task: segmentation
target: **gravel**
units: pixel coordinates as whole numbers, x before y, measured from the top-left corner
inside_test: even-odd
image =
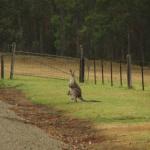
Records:
[[[17,116],[14,112],[9,109],[10,107],[10,105],[0,101],[0,150],[62,150],[63,148],[63,143],[48,136],[45,132],[38,128],[32,125],[26,124],[25,124],[23,119]]]

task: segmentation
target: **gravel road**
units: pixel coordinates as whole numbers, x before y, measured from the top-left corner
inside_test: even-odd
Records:
[[[38,128],[34,126],[27,124],[25,124],[23,119],[17,116],[14,112],[9,109],[10,105],[0,101],[0,150],[59,150],[63,149],[62,147],[63,143],[59,141],[49,137],[45,132]]]

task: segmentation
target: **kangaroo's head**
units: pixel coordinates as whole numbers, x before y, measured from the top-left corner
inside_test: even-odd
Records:
[[[75,82],[75,71],[72,71],[70,68],[70,82]]]
[[[70,69],[70,73],[71,77],[75,78],[75,72]]]

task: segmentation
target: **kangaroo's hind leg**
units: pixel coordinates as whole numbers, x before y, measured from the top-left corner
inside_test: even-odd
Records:
[[[71,101],[77,102],[77,97],[72,93],[70,94],[71,98]]]
[[[72,99],[75,101],[73,102],[77,102],[77,98],[74,94],[72,97]]]
[[[82,96],[78,98],[83,102],[85,102],[85,101]]]
[[[74,89],[69,90],[71,91],[71,99],[75,101],[73,102],[77,102],[77,97],[76,90]]]

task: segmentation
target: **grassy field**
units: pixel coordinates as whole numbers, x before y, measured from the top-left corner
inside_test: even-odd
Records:
[[[138,90],[132,89],[134,90],[129,90],[126,88],[121,88],[116,87],[112,88],[109,86],[103,86],[99,84],[97,85],[87,83],[85,84],[80,84],[83,91],[83,95],[85,99],[90,100],[95,100],[99,102],[79,103],[74,103],[70,101],[67,95],[68,85],[68,81],[66,80],[50,79],[46,79],[34,77],[18,77],[11,81],[9,80],[1,81],[8,85],[12,86],[14,85],[18,85],[18,88],[23,90],[27,95],[32,102],[39,103],[49,105],[65,111],[67,115],[69,115],[80,118],[87,119],[91,120],[96,123],[131,123],[150,122],[150,89],[145,91]]]
[[[57,109],[62,110],[65,116],[78,118],[88,120],[92,122],[95,128],[99,130],[101,134],[106,135],[108,140],[98,145],[99,148],[106,149],[102,147],[108,147],[108,149],[113,149],[114,144],[119,145],[117,144],[124,145],[125,149],[146,150],[150,150],[150,72],[149,68],[144,67],[145,73],[144,75],[145,79],[145,91],[141,91],[141,83],[140,66],[132,66],[133,78],[133,89],[129,90],[127,89],[126,80],[126,64],[123,65],[123,87],[120,87],[119,80],[119,64],[113,62],[113,73],[114,85],[112,88],[110,85],[110,67],[109,62],[105,62],[104,66],[105,66],[104,72],[105,78],[105,85],[101,84],[100,66],[100,62],[96,61],[97,75],[97,85],[94,85],[93,78],[94,76],[93,71],[92,60],[90,64],[89,78],[86,65],[85,78],[86,76],[86,83],[80,85],[83,91],[83,97],[87,100],[95,100],[99,102],[91,102],[85,103],[81,102],[77,103],[72,102],[67,95],[68,87],[68,82],[69,74],[66,74],[70,68],[76,70],[76,76],[78,79],[79,60],[67,60],[63,58],[48,58],[25,56],[17,56],[16,60],[15,71],[15,79],[11,81],[6,79],[9,77],[10,63],[10,59],[5,57],[5,66],[6,80],[0,80],[0,87],[8,86],[13,87],[14,85],[17,89],[21,89],[26,95],[33,103],[43,104]],[[27,75],[39,76],[41,77],[32,77]],[[22,74],[26,75],[28,76],[22,76]],[[120,148],[116,149],[120,150]]]
[[[141,91],[141,89],[136,89],[128,90],[127,88],[117,87],[113,87],[113,88],[108,85],[103,86],[99,83],[96,85],[89,83],[81,84],[82,89],[84,98],[88,100],[96,100],[99,102],[91,102],[87,103],[81,102],[75,103],[70,101],[69,97],[67,95],[68,85],[68,81],[66,80],[53,79],[33,77],[28,77],[18,76],[13,80],[0,80],[0,87],[8,86],[13,87],[14,85],[17,89],[21,89],[26,95],[33,103],[44,104],[57,109],[62,110],[65,116],[78,118],[88,120],[92,122],[94,126],[98,131],[98,135],[103,135],[107,140],[101,143],[97,143],[97,145],[92,146],[91,149],[105,149],[107,148],[111,150],[115,148],[115,150],[120,150],[120,146],[124,150],[140,150],[142,149],[149,150],[150,146],[150,88],[145,91]]]

